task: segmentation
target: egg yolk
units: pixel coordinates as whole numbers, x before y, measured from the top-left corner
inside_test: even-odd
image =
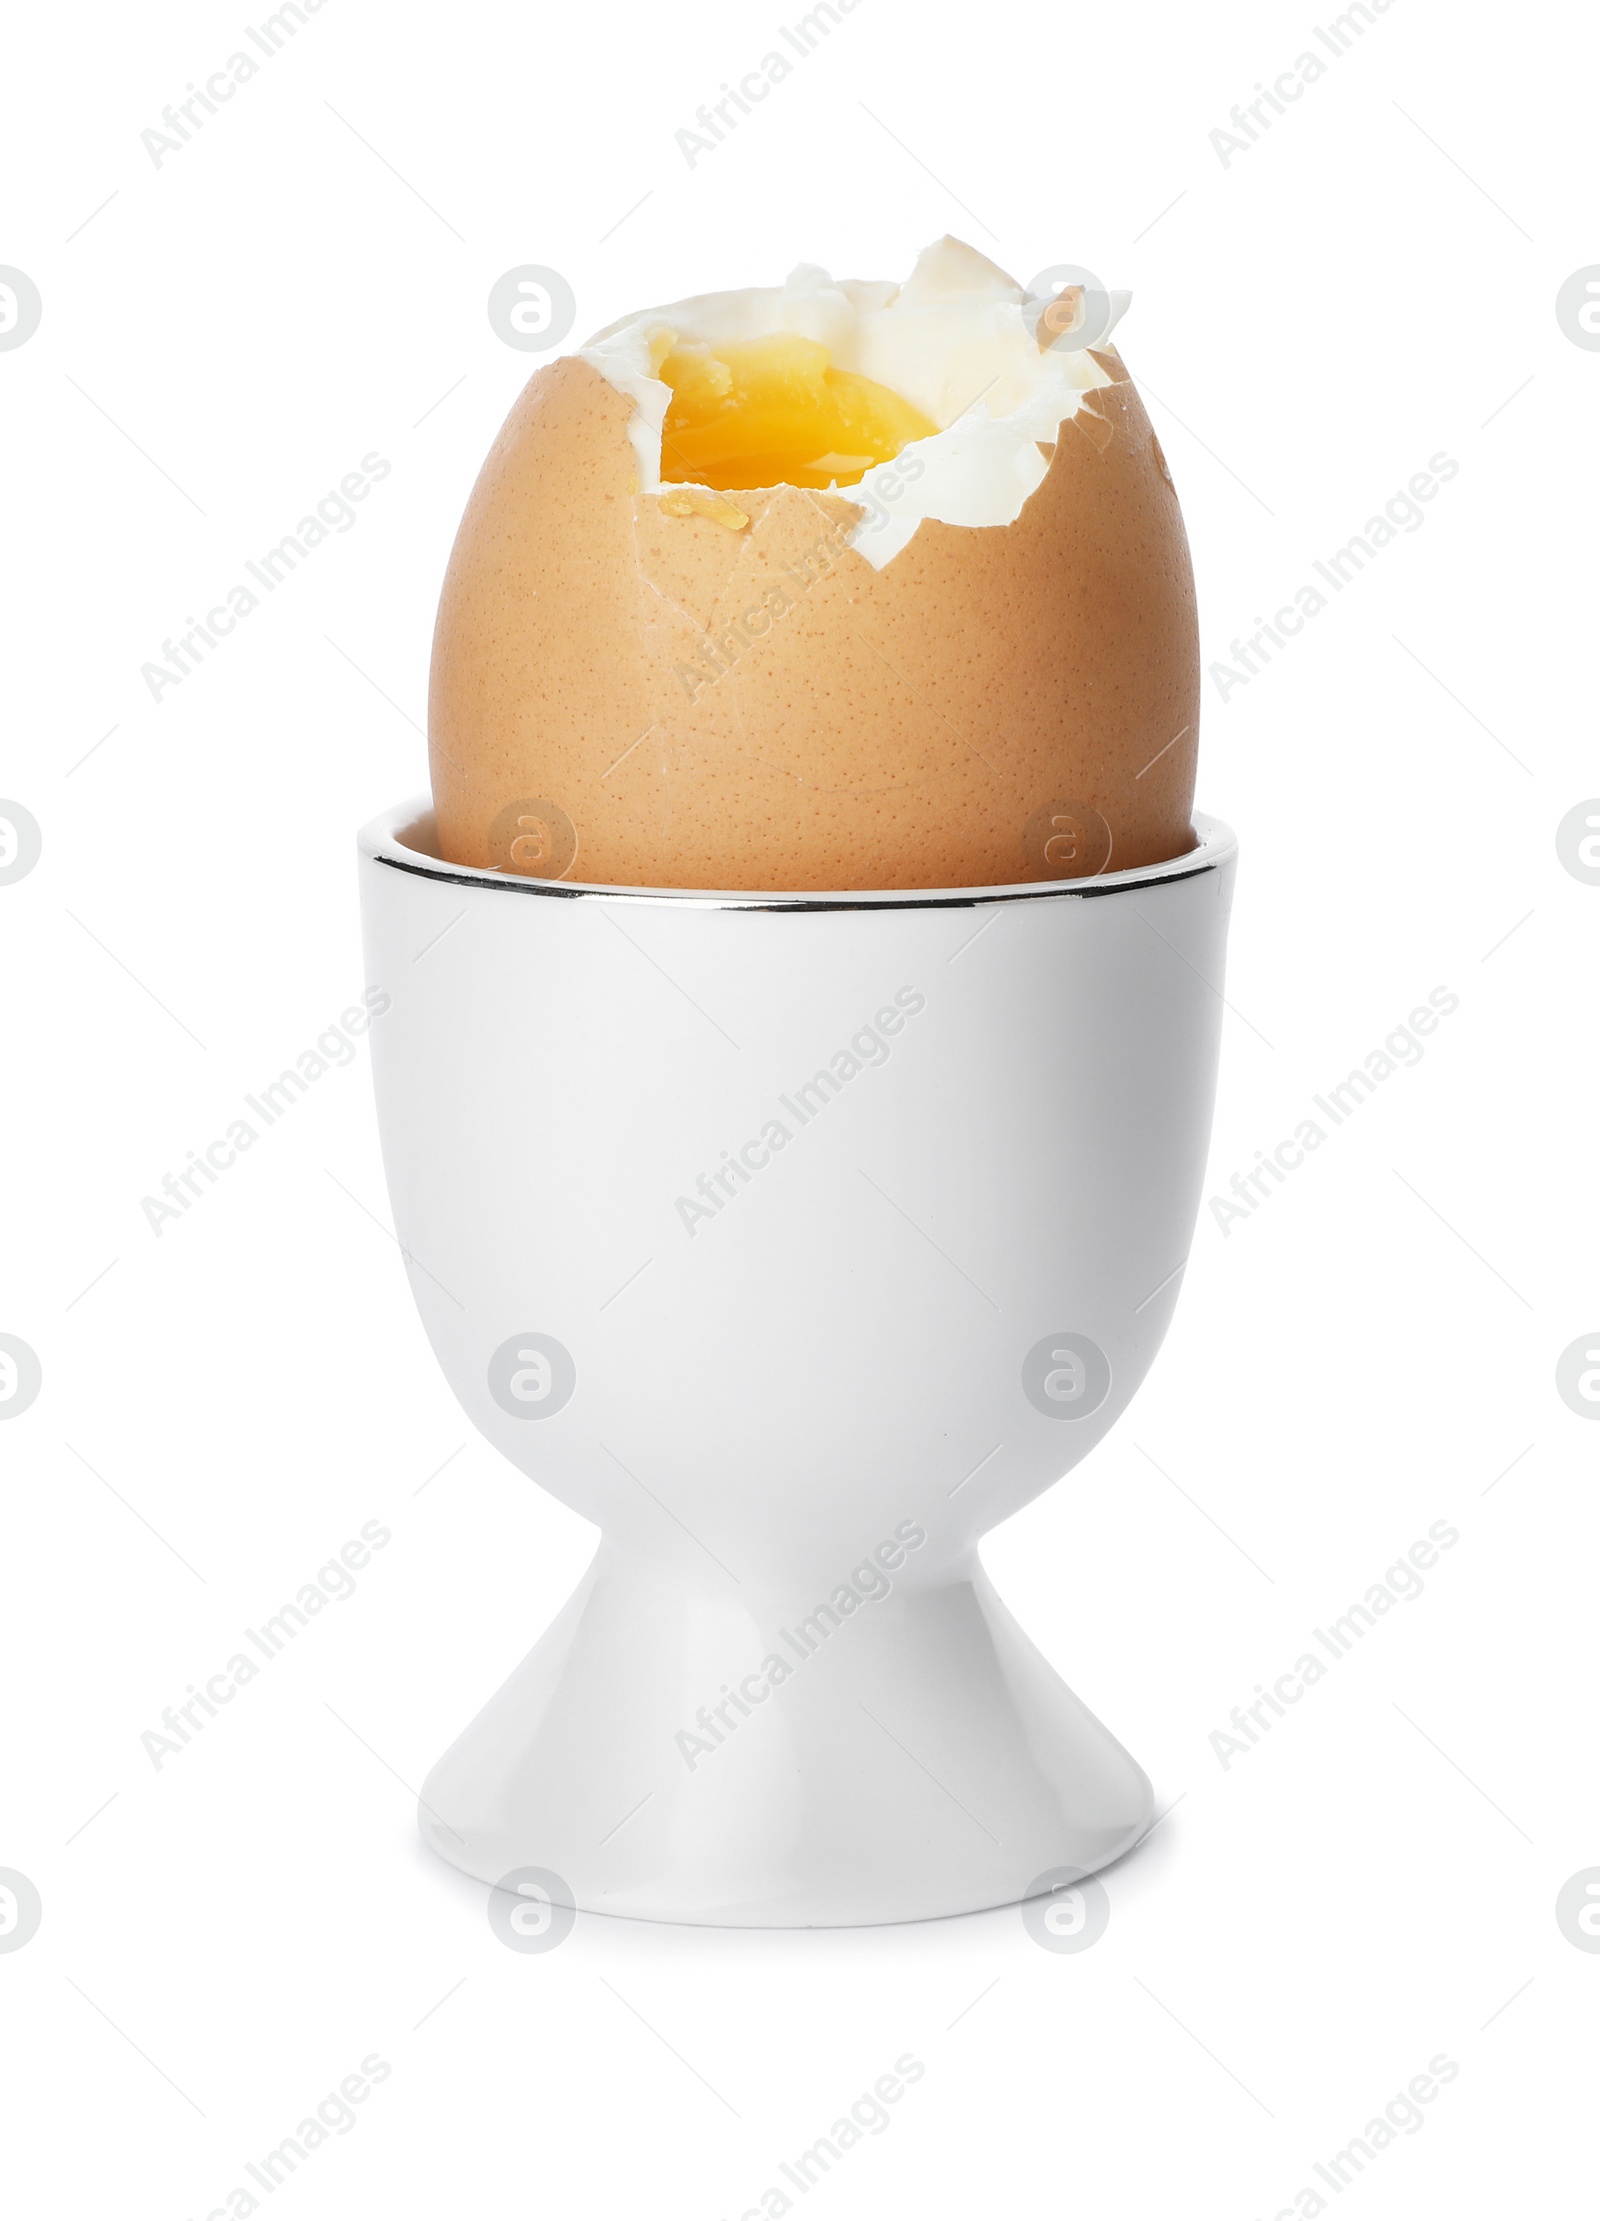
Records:
[[[910,441],[930,436],[938,427],[893,390],[855,373],[834,369],[827,346],[791,332],[751,340],[670,348],[655,372],[673,391],[662,433],[661,478],[721,490],[750,489],[780,484],[817,489],[854,484],[874,465],[892,459]]]

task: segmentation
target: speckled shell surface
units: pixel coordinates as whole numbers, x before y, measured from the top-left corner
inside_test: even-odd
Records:
[[[448,861],[607,884],[691,888],[852,891],[1008,884],[1147,865],[1190,849],[1200,675],[1194,586],[1179,501],[1142,403],[1117,354],[1100,356],[1113,379],[1062,425],[1046,477],[1010,526],[961,527],[928,520],[880,571],[846,543],[863,510],[847,496],[778,488],[728,496],[745,525],[680,514],[638,491],[629,399],[576,356],[541,367],[519,397],[484,466],[464,514],[441,595],[430,682],[430,759],[440,844]]]

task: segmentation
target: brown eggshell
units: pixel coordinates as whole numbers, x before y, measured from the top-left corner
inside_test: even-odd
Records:
[[[440,847],[447,860],[611,884],[690,888],[853,891],[1006,884],[1151,864],[1190,849],[1200,668],[1195,597],[1183,520],[1160,447],[1119,357],[1098,356],[1113,378],[1061,426],[1045,479],[1010,526],[967,528],[930,520],[878,571],[844,539],[864,511],[847,497],[782,487],[722,497],[747,525],[666,513],[661,498],[638,494],[629,399],[576,356],[540,368],[522,393],[487,459],[463,518],[440,599],[430,687],[430,756]]]

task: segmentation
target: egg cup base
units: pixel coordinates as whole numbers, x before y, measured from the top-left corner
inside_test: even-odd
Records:
[[[417,1815],[424,1842],[455,1868],[513,1892],[526,1869],[559,1881],[558,1899],[579,1909],[687,1925],[769,1928],[900,1923],[1007,1906],[1099,1869],[1135,1845],[1155,1816],[1146,1774],[1053,1671],[995,1593],[974,1556],[923,1588],[898,1587],[834,1620],[796,1607],[793,1586],[760,1597],[718,1579],[663,1583],[659,1567],[603,1545],[582,1583],[546,1634],[423,1782]]]

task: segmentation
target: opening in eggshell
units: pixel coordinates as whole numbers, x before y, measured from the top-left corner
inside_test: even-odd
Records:
[[[696,482],[723,492],[779,484],[858,487],[874,525],[854,542],[864,559],[881,568],[906,546],[925,517],[967,526],[1011,523],[1044,476],[1048,461],[1039,451],[1093,391],[1114,382],[1098,356],[1129,302],[1127,293],[1112,293],[1091,347],[1076,346],[1055,294],[1033,296],[981,253],[948,236],[923,250],[905,284],[838,279],[816,265],[800,265],[782,286],[708,294],[635,314],[597,334],[581,356],[637,404],[630,430],[644,493],[666,482]],[[798,342],[825,348],[828,372],[876,388],[870,408],[888,437],[905,425],[889,454],[840,455],[838,470],[821,468],[826,449],[799,461],[799,475],[748,476],[695,474],[692,449],[683,454],[673,421],[680,410],[673,367],[703,362],[799,363]],[[796,459],[758,440],[745,454],[786,462]],[[915,478],[894,467],[905,447],[915,441]]]

